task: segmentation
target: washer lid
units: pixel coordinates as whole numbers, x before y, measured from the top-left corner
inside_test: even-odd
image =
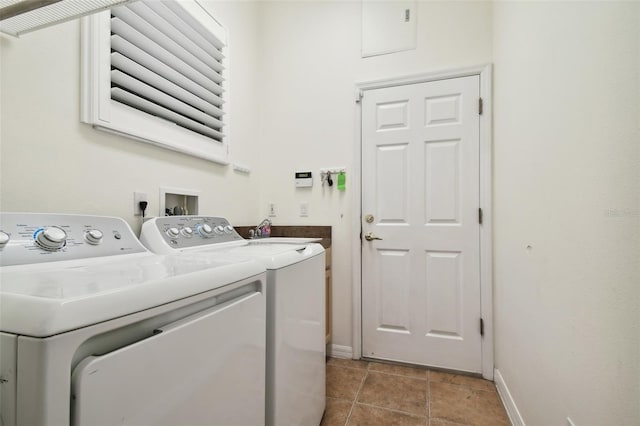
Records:
[[[45,337],[137,312],[227,285],[265,272],[264,267],[251,260],[240,258],[230,259],[219,255],[213,256],[203,254],[186,256],[181,255],[165,256],[142,253],[101,258],[5,267],[0,268],[0,331],[39,337]]]
[[[322,241],[322,238],[315,238],[293,237],[269,237],[267,238],[259,238],[246,240],[248,243],[253,245],[281,243],[290,244],[305,244],[318,242]]]
[[[251,244],[228,246],[221,248],[214,245],[196,248],[186,249],[182,253],[192,255],[198,253],[208,253],[220,256],[231,256],[241,258],[249,257],[255,259],[259,262],[268,270],[279,269],[305,260],[317,255],[324,253],[324,248],[318,243],[303,244],[275,243],[264,243],[260,244]]]

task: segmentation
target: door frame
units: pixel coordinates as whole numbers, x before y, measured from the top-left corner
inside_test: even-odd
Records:
[[[352,358],[359,359],[362,355],[362,246],[361,242],[362,192],[361,174],[362,170],[362,108],[361,99],[369,90],[477,75],[480,77],[480,95],[483,101],[483,111],[480,117],[480,174],[479,179],[480,207],[483,212],[483,222],[480,226],[480,280],[481,314],[484,324],[484,334],[481,347],[482,365],[482,377],[493,381],[494,365],[493,289],[492,210],[492,64],[485,64],[477,66],[362,82],[355,83],[356,118],[354,150],[354,172],[352,176],[352,188],[356,196],[352,197],[352,307]]]

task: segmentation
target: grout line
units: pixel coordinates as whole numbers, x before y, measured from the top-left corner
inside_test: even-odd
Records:
[[[343,398],[327,396],[324,398],[334,400],[341,401],[352,402],[350,401],[352,400]]]
[[[446,418],[434,418],[434,420],[438,420],[442,422],[446,425],[457,426],[471,426],[467,423],[458,423],[450,420]]]
[[[425,416],[414,413],[409,412],[380,406],[366,403],[358,402],[359,405],[361,405],[381,410],[383,410],[395,413],[407,415],[414,417],[425,418]]]
[[[340,368],[344,368],[353,370],[362,371],[366,371],[369,369],[367,368],[360,368],[347,366],[339,365],[331,365],[327,364],[327,366]]]
[[[426,376],[425,378],[413,376],[387,372],[376,370],[369,370],[370,372],[388,375],[392,376],[403,377],[419,380],[423,380],[423,381],[427,380]]]
[[[473,385],[461,383],[455,383],[447,381],[435,381],[435,383],[437,383],[454,386],[467,388],[468,389],[475,391],[483,392],[496,393],[497,391],[496,387],[495,386],[491,389],[489,389],[477,387]]]
[[[352,405],[345,422],[345,426],[347,426],[351,418],[352,413],[359,396],[360,393],[368,376],[368,366],[365,374],[362,379],[359,387],[357,391]]]
[[[363,361],[361,362],[366,362],[366,366],[365,368],[351,367],[353,366],[343,365],[338,363],[334,364],[329,364],[328,360],[326,364],[328,366],[346,368],[357,370],[368,370],[369,366],[372,363],[368,361]]]

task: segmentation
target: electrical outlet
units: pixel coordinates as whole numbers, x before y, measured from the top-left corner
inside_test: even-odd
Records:
[[[142,215],[142,211],[140,208],[139,202],[144,201],[148,202],[148,195],[145,193],[134,192],[134,197],[133,195],[134,203],[134,216],[140,216]],[[149,211],[149,207],[147,205],[147,212]]]
[[[276,208],[275,203],[271,202],[268,205],[268,216],[271,217],[276,217]]]
[[[309,213],[309,203],[307,202],[301,202],[299,206],[299,213],[300,217],[308,217]]]

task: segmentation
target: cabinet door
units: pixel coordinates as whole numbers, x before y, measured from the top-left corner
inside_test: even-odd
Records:
[[[17,336],[6,333],[0,333],[0,378],[3,380],[0,384],[0,425],[7,426],[15,426],[16,422],[16,399],[17,379],[16,374],[17,362],[16,358],[17,348]]]
[[[332,295],[332,281],[331,270],[327,269],[325,272],[325,281],[326,303],[326,334],[325,343],[329,343],[331,339],[331,334],[332,324],[331,320],[332,312],[332,305],[331,301]]]

